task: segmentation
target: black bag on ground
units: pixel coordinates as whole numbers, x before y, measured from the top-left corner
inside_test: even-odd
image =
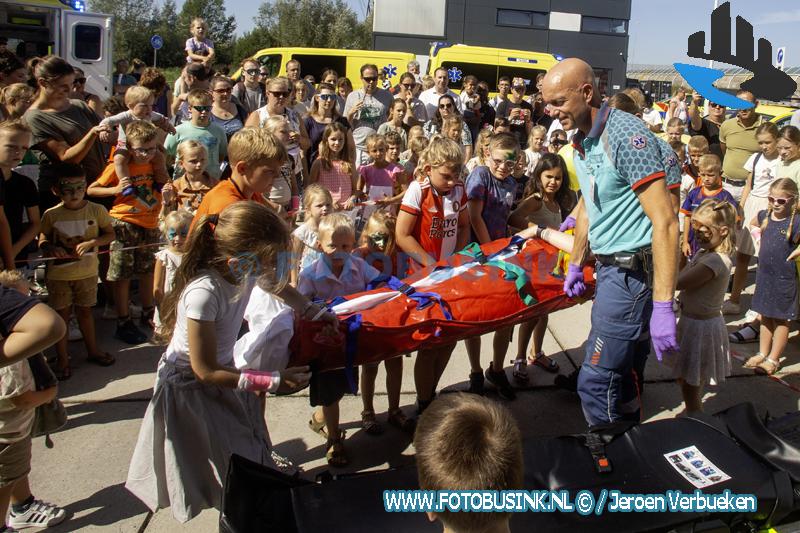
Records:
[[[618,490],[627,494],[655,494],[678,490],[693,495],[696,486],[670,462],[674,452],[694,446],[714,467],[731,478],[703,488],[703,494],[719,494],[727,490],[736,494],[754,494],[757,499],[757,512],[706,512],[688,513],[606,512],[584,516],[574,512],[529,512],[512,514],[511,531],[600,532],[711,531],[715,532],[748,531],[796,520],[800,506],[795,487],[800,486],[800,451],[768,430],[759,418],[751,404],[740,404],[715,415],[663,420],[630,427],[616,427],[600,433],[544,439],[524,443],[525,490],[567,490],[573,502],[578,491],[589,490],[597,498],[603,489]],[[345,476],[326,483],[314,484],[297,480],[234,456],[225,489],[220,531],[227,533],[268,532],[364,532],[371,531],[412,532],[441,531],[441,525],[429,523],[424,513],[389,513],[384,510],[383,491],[392,489],[411,490],[418,487],[416,471],[413,467]]]

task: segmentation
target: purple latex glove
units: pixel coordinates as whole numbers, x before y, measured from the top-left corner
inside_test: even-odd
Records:
[[[576,219],[572,216],[570,215],[563,221],[559,228],[559,232],[564,232],[575,227],[576,225]]]
[[[673,303],[670,299],[669,301],[654,301],[652,314],[650,320],[650,333],[652,342],[658,361],[662,361],[664,354],[671,352],[677,352],[679,348],[676,333],[676,320],[675,313],[673,309]]]
[[[564,291],[569,297],[574,298],[580,297],[585,292],[586,288],[584,281],[583,269],[580,266],[570,263],[564,283]]]

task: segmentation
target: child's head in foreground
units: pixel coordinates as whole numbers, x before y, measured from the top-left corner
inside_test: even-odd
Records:
[[[262,193],[270,190],[275,176],[279,175],[281,166],[287,161],[287,152],[282,142],[272,133],[264,128],[245,127],[231,137],[228,146],[228,157],[233,173],[233,178],[240,180],[247,186],[257,193]]]
[[[521,434],[511,413],[500,404],[476,395],[455,393],[441,396],[428,407],[419,419],[414,438],[420,490],[510,490],[523,489],[523,459]],[[478,513],[427,513],[431,520],[440,519],[446,531],[465,533],[489,531],[508,523],[510,513]]]

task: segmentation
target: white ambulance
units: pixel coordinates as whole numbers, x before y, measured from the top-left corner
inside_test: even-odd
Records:
[[[112,91],[112,46],[113,16],[85,12],[85,0],[2,0],[0,4],[0,36],[8,38],[7,48],[23,60],[36,56],[55,54],[65,58],[70,64],[83,70],[87,78],[86,91],[104,98],[109,97]]]

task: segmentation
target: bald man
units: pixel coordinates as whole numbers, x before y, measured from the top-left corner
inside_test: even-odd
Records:
[[[578,128],[573,140],[573,160],[584,201],[575,228],[575,243],[563,289],[570,297],[580,296],[585,290],[582,268],[591,246],[597,260],[597,283],[592,315],[592,327],[586,347],[586,355],[578,377],[578,389],[584,413],[590,428],[621,421],[639,421],[638,380],[643,371],[652,340],[658,360],[667,352],[677,350],[676,323],[672,302],[677,270],[678,222],[672,207],[665,178],[665,163],[669,155],[641,120],[630,114],[601,104],[591,67],[579,59],[570,58],[561,62],[548,72],[541,89],[554,117],[567,129]]]

